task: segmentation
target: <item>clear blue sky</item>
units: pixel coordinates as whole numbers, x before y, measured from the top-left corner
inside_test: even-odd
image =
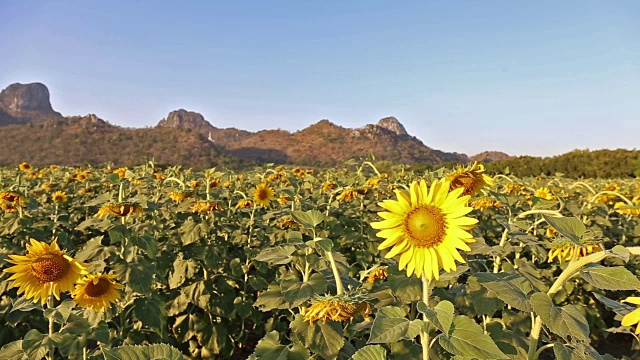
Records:
[[[268,128],[299,130],[324,118],[346,127],[358,127],[386,116],[396,116],[410,132],[432,148],[473,154],[485,150],[499,150],[512,154],[553,155],[579,148],[640,148],[640,1],[474,1],[213,1],[185,4],[175,1],[22,1],[4,1],[0,7],[0,88],[14,82],[43,82],[49,87],[54,108],[67,116],[94,113],[111,123],[132,127],[153,126],[171,110],[182,108],[200,112],[215,126],[256,130]]]

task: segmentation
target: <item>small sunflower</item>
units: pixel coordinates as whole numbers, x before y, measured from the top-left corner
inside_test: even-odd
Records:
[[[467,244],[476,241],[467,230],[471,230],[479,220],[465,216],[474,209],[467,206],[470,195],[460,196],[466,189],[462,187],[451,191],[449,181],[442,179],[433,182],[429,189],[424,180],[412,182],[409,192],[396,190],[397,200],[386,200],[377,204],[389,211],[377,213],[384,220],[371,223],[372,228],[380,230],[376,235],[386,239],[379,245],[378,250],[392,248],[384,257],[389,258],[399,255],[399,270],[407,268],[407,276],[414,274],[420,278],[423,274],[428,279],[439,279],[439,271],[441,267],[447,272],[456,270],[456,261],[465,262],[458,250],[471,251]]]
[[[192,210],[194,212],[199,214],[212,212],[215,211],[220,211],[224,209],[222,205],[220,203],[209,201],[200,201],[193,205]]]
[[[288,204],[287,203],[292,200],[291,199],[290,196],[285,194],[277,199],[277,202],[282,205]]]
[[[120,178],[125,178],[126,173],[128,169],[127,167],[124,167],[116,169],[112,172],[118,174]]]
[[[88,274],[77,283],[72,294],[74,301],[79,305],[86,308],[90,308],[98,312],[102,311],[109,307],[113,303],[120,299],[120,294],[118,290],[123,289],[124,286],[114,281],[116,277],[114,275],[100,274],[96,275]]]
[[[220,187],[221,183],[221,179],[219,178],[211,178],[213,179],[209,179],[209,184],[210,188],[215,188]]]
[[[42,188],[46,190],[50,190],[56,188],[57,186],[57,184],[51,183],[44,183],[43,185],[42,183]]]
[[[366,181],[366,186],[370,188],[378,188],[382,180],[381,178],[371,178]]]
[[[556,198],[551,192],[549,188],[545,187],[541,187],[541,188],[536,189],[534,193],[534,197],[540,198],[546,200],[555,200]]]
[[[173,191],[169,193],[169,198],[175,203],[180,203],[186,199],[192,197],[196,194],[192,191]]]
[[[30,172],[32,168],[32,167],[29,163],[25,162],[21,162],[18,167],[20,171],[26,172]]]
[[[483,189],[491,187],[494,183],[493,179],[489,176],[485,174],[485,166],[474,161],[474,163],[466,167],[459,166],[456,170],[446,175],[446,179],[450,182],[450,187],[451,191],[460,188],[464,188],[462,196],[468,195],[473,196],[483,190]]]
[[[517,193],[523,189],[522,185],[514,183],[505,183],[507,184],[503,184],[503,189],[501,192],[509,195],[513,195],[513,194]]]
[[[223,188],[229,188],[235,183],[232,181],[225,181],[222,185]]]
[[[30,243],[26,245],[27,255],[9,255],[8,263],[15,264],[3,271],[14,274],[8,279],[13,281],[11,287],[18,287],[18,295],[24,293],[27,299],[33,298],[35,302],[46,303],[50,293],[59,301],[61,292],[72,292],[76,282],[85,271],[87,265],[78,261],[67,255],[60,248],[55,239],[50,245],[31,238]]]
[[[568,240],[564,239],[560,239],[553,242],[551,246],[552,247],[548,255],[548,263],[551,263],[557,257],[561,263],[572,260],[574,256],[574,254],[579,258],[595,252],[604,251],[604,249],[600,243],[588,241],[584,243],[583,246],[579,246]]]
[[[287,216],[282,218],[281,218],[278,223],[278,227],[282,229],[289,228],[299,225],[298,224],[291,216]]]
[[[143,213],[143,209],[139,204],[132,202],[117,202],[115,203],[109,203],[102,206],[99,210],[96,215],[97,217],[102,218],[106,217],[107,215],[111,215],[120,217],[124,217],[135,214],[135,215],[139,215]]]
[[[366,319],[371,311],[370,305],[363,296],[351,296],[347,294],[333,296],[331,295],[318,296],[313,299],[311,305],[303,311],[304,321],[308,321],[312,324],[321,319],[324,324],[328,320],[339,322],[351,320],[356,316],[361,313]]]
[[[382,280],[386,279],[388,276],[388,272],[386,268],[378,268],[373,270],[367,274],[366,282],[371,284],[375,283],[375,281],[379,279]]]
[[[59,204],[60,203],[66,202],[68,198],[65,192],[59,191],[57,191],[52,194],[52,199],[55,203]]]
[[[640,207],[626,205],[628,204],[621,202],[615,202],[614,207],[615,211],[621,214],[635,216],[640,216]]]
[[[635,332],[636,335],[640,335],[640,307],[623,316],[621,323],[622,326],[631,326],[637,324]],[[621,302],[627,302],[636,305],[640,305],[640,297],[628,297]]]
[[[325,193],[336,188],[337,186],[337,184],[335,182],[331,181],[323,184],[322,188],[322,192]]]
[[[235,206],[236,209],[247,208],[251,208],[254,206],[254,202],[252,200],[248,199],[242,199],[238,201],[238,202]]]
[[[265,183],[262,183],[257,186],[255,190],[253,196],[253,200],[254,198],[256,204],[263,206],[269,206],[270,202],[274,197],[274,190]]]
[[[357,190],[351,189],[344,189],[336,198],[338,201],[343,202],[348,202],[358,198],[359,194]]]
[[[559,234],[557,230],[554,227],[550,226],[546,229],[545,233],[545,237],[549,238],[553,238],[557,236]]]
[[[25,197],[21,194],[20,193],[11,191],[6,191],[8,192],[0,192],[0,203],[5,203],[10,204],[16,206],[24,206],[26,201]]]

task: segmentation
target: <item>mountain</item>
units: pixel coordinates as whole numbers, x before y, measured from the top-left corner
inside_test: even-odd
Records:
[[[495,151],[485,151],[468,158],[472,161],[475,161],[485,163],[504,160],[511,158],[511,156],[503,152]]]
[[[0,92],[0,125],[15,124],[20,124],[28,122],[32,120],[48,118],[61,118],[61,114],[53,110],[50,101],[50,96],[48,88],[43,83],[38,83],[24,84],[16,83],[10,85]]]
[[[119,127],[102,120],[93,114],[82,117],[64,117],[53,109],[48,88],[42,83],[20,84],[11,84],[0,93],[0,123],[3,127],[3,148],[12,150],[0,152],[0,165],[12,165],[27,160],[37,165],[53,163],[61,165],[73,165],[96,164],[111,161],[118,165],[138,163],[145,158],[154,158],[158,163],[203,167],[225,164],[237,165],[256,162],[270,162],[314,166],[330,166],[339,164],[351,158],[361,158],[373,154],[377,160],[408,164],[421,163],[436,164],[446,162],[466,162],[470,159],[463,154],[445,152],[428,147],[417,138],[407,133],[405,127],[394,117],[386,117],[373,124],[368,124],[360,128],[344,128],[325,119],[299,131],[267,130],[251,132],[234,128],[218,128],[205,119],[201,114],[183,109],[172,111],[153,128],[136,129]]]
[[[467,162],[469,158],[465,154],[449,153],[429,148],[415,137],[408,134],[402,124],[394,117],[383,118],[375,124],[369,124],[357,129],[344,128],[327,120],[322,120],[304,129],[293,133],[282,130],[265,130],[254,133],[233,128],[221,129],[212,125],[199,114],[181,109],[171,113],[159,122],[157,127],[169,127],[195,130],[206,136],[221,149],[240,158],[266,162],[289,163],[304,165],[335,165],[351,158],[362,157],[372,153],[377,159],[407,164],[416,163]]]

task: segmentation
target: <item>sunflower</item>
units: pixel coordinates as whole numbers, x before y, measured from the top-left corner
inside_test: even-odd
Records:
[[[243,199],[239,200],[235,207],[235,209],[246,208],[251,208],[254,206],[254,202],[252,200],[248,199]]]
[[[222,185],[223,188],[229,188],[235,183],[232,181],[225,181]]]
[[[351,189],[344,189],[336,198],[337,200],[341,202],[348,202],[358,198],[359,194],[357,190]]]
[[[450,182],[450,189],[455,190],[459,188],[464,188],[462,196],[468,195],[473,196],[478,193],[483,189],[491,187],[494,183],[493,179],[489,176],[485,174],[485,166],[474,161],[474,163],[466,167],[459,166],[456,170],[446,175],[446,179]]]
[[[27,299],[33,298],[35,302],[46,303],[50,293],[59,301],[61,292],[73,292],[74,285],[81,275],[85,272],[86,264],[80,262],[65,254],[60,248],[55,239],[50,245],[31,238],[30,243],[26,245],[27,255],[9,255],[10,259],[6,261],[15,265],[4,270],[4,272],[13,273],[9,279],[13,281],[11,287],[18,287],[18,295],[24,293]]]
[[[169,198],[175,203],[180,203],[186,199],[192,197],[196,194],[195,193],[191,191],[173,191],[169,193]]]
[[[192,210],[193,212],[198,213],[198,214],[211,212],[216,211],[220,211],[224,209],[222,205],[220,203],[209,201],[200,201],[193,205]]]
[[[57,191],[52,194],[52,200],[56,203],[61,203],[66,202],[68,198],[65,192],[59,191]]]
[[[325,193],[336,188],[337,184],[335,182],[331,181],[332,182],[327,182],[323,184],[322,188],[322,192]]]
[[[109,203],[102,206],[99,210],[96,215],[97,217],[102,218],[106,217],[107,215],[111,215],[115,216],[122,217],[128,216],[134,214],[138,215],[143,213],[143,209],[139,204],[132,202],[118,202],[116,203]]]
[[[472,207],[477,210],[482,210],[490,208],[502,208],[502,204],[499,201],[484,197],[483,198],[479,198],[473,201],[471,204]]]
[[[128,169],[127,167],[121,167],[123,168],[119,168],[113,171],[113,173],[118,174],[120,178],[125,178],[126,174],[126,173]]]
[[[384,257],[389,258],[399,255],[399,270],[407,268],[407,276],[414,274],[420,278],[423,274],[428,279],[439,279],[440,266],[447,272],[457,269],[455,261],[465,262],[458,250],[471,251],[467,244],[475,241],[472,235],[468,232],[479,220],[464,216],[474,209],[466,206],[470,196],[461,194],[466,190],[462,186],[450,192],[450,183],[443,178],[432,183],[429,190],[425,181],[413,181],[409,191],[395,190],[397,200],[386,200],[377,204],[389,211],[377,213],[384,220],[371,223],[372,228],[380,230],[377,236],[387,239],[379,245],[378,250],[392,248]]]
[[[380,184],[382,179],[380,178],[371,178],[366,181],[366,186],[370,188],[378,188]]]
[[[550,226],[548,228],[547,226],[545,233],[545,237],[549,238],[553,238],[557,236],[559,234],[558,232],[554,227]]]
[[[550,189],[546,187],[543,187],[536,189],[533,196],[539,198],[547,200],[554,200],[555,196],[551,193]]]
[[[273,198],[274,196],[274,190],[265,183],[262,183],[257,186],[254,192],[253,197],[256,204],[263,206],[268,206]]]
[[[351,296],[347,294],[343,294],[335,296],[331,295],[318,296],[313,299],[310,307],[303,310],[304,321],[309,321],[312,325],[315,321],[322,320],[324,324],[328,320],[339,322],[349,320],[361,313],[366,319],[371,311],[370,305],[363,296]]]
[[[583,246],[578,246],[574,243],[565,239],[561,239],[553,242],[551,246],[552,247],[548,255],[548,263],[551,263],[557,257],[561,263],[572,260],[574,255],[578,258],[583,257],[589,254],[601,251],[605,251],[601,244],[591,241],[587,241],[583,243]]]
[[[291,228],[298,225],[296,221],[290,216],[286,216],[286,217],[281,218],[278,223],[278,227],[282,229],[289,228]]]
[[[285,194],[277,199],[277,202],[282,205],[288,204],[287,203],[292,200],[291,199],[290,196]]]
[[[29,163],[25,162],[23,162],[19,164],[19,170],[23,171],[24,172],[30,172],[32,168],[32,167]]]
[[[110,304],[120,300],[120,294],[118,290],[125,288],[124,286],[114,281],[115,277],[114,275],[99,274],[97,275],[88,274],[77,283],[72,294],[74,301],[79,305],[86,308],[90,308],[98,312],[102,311],[110,306]]]
[[[386,268],[377,268],[368,273],[367,277],[366,282],[371,284],[375,283],[375,281],[379,279],[383,280],[387,278],[388,276],[388,272]]]
[[[623,316],[621,323],[622,326],[630,326],[637,323],[638,324],[635,331],[635,335],[640,335],[640,307]],[[621,302],[626,302],[631,303],[636,305],[640,305],[640,297],[628,297]]]
[[[49,168],[50,170],[54,171],[58,169],[58,166],[56,165],[50,165]]]
[[[0,192],[0,203],[5,203],[10,204],[16,206],[24,206],[25,204],[25,197],[21,194],[16,192],[10,191],[6,192]]]
[[[621,202],[615,202],[614,207],[615,211],[621,214],[635,216],[640,216],[640,207],[630,206],[625,203]]]

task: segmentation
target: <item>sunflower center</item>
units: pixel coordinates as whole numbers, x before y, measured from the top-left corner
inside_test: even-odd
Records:
[[[97,283],[91,281],[85,286],[84,293],[88,296],[93,298],[100,297],[107,293],[110,287],[110,283],[108,280],[100,278]]]
[[[62,279],[68,272],[70,268],[70,264],[68,260],[63,257],[65,256],[58,254],[50,254],[48,255],[44,255],[31,264],[32,272],[33,275],[43,282],[53,282]]]
[[[438,207],[429,205],[418,207],[407,214],[404,225],[405,231],[413,245],[422,248],[430,248],[436,246],[444,240],[446,229],[446,223],[444,215]]]
[[[258,192],[257,196],[260,201],[269,199],[269,193],[268,189],[259,189]]]

